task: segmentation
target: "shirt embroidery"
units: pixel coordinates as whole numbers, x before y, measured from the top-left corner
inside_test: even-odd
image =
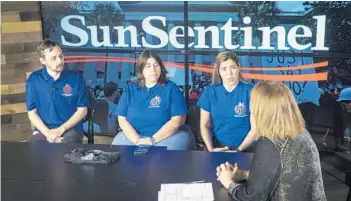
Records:
[[[247,116],[246,111],[246,107],[244,103],[243,102],[239,102],[235,107],[234,109],[235,115],[233,116],[238,117],[243,117]]]
[[[61,95],[68,97],[73,95],[72,92],[72,87],[68,84],[66,84],[63,88],[63,94]]]
[[[149,108],[159,108],[161,103],[161,99],[159,95],[158,97],[157,94],[155,97],[151,99],[150,103]]]

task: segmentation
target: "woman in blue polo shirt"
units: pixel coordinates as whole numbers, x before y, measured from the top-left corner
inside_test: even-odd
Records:
[[[166,78],[167,71],[159,56],[150,50],[145,50],[140,56],[137,63],[137,71],[138,77],[135,82],[130,82],[125,88],[118,104],[116,112],[118,116],[119,125],[123,131],[117,134],[112,143],[114,145],[145,145],[166,146],[170,150],[184,150],[193,149],[195,145],[194,137],[189,128],[182,125],[185,121],[187,113],[187,108],[185,99],[177,85]]]
[[[200,117],[200,130],[204,141],[209,151],[227,151],[231,149],[238,151],[242,151],[250,146],[255,137],[253,132],[249,132],[253,122],[250,127],[250,109],[249,111],[250,94],[253,86],[245,82],[241,74],[237,57],[232,51],[225,51],[218,54],[215,61],[214,71],[212,79],[212,85],[206,87],[197,104],[201,108]]]

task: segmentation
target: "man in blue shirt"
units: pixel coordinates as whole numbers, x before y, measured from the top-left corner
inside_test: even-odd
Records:
[[[88,93],[83,76],[76,72],[64,68],[64,59],[62,51],[59,45],[54,41],[47,39],[40,43],[37,50],[40,56],[40,62],[44,65],[42,69],[36,71],[31,74],[26,83],[26,104],[28,112],[28,116],[31,122],[36,128],[32,136],[28,137],[28,141],[43,140],[50,142],[82,143],[83,129],[81,120],[87,115],[87,107],[89,103]]]

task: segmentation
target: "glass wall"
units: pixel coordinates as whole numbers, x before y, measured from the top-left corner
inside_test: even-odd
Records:
[[[320,107],[320,99],[324,94],[331,95],[334,101],[340,90],[351,85],[351,38],[350,2],[313,2],[307,3],[299,1],[255,2],[216,1],[212,2],[144,2],[140,1],[130,2],[123,1],[107,2],[69,2],[41,2],[42,10],[44,37],[56,40],[63,46],[68,67],[82,72],[90,88],[95,93],[93,98],[104,98],[102,90],[104,83],[110,82],[116,83],[121,92],[126,83],[136,76],[136,60],[144,49],[152,49],[158,53],[167,66],[169,79],[181,86],[189,85],[189,90],[190,106],[195,103],[206,85],[210,84],[216,53],[228,49],[234,51],[238,56],[245,77],[249,83],[255,84],[262,80],[282,80],[293,92],[299,104],[312,104]],[[185,26],[188,26],[188,52],[185,48]],[[188,71],[190,80],[185,80],[185,67]],[[184,19],[184,12],[187,12],[188,20]],[[184,60],[187,55],[188,61]]]

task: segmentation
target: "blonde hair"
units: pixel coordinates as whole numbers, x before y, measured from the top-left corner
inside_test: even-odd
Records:
[[[216,57],[214,67],[214,71],[212,75],[212,84],[214,85],[221,84],[222,82],[219,71],[220,65],[223,62],[230,60],[234,61],[238,67],[240,67],[237,55],[233,52],[229,51],[222,51],[224,52],[220,52]],[[240,70],[238,80],[242,82],[246,82],[242,75],[241,71]]]
[[[44,51],[48,48],[50,53],[53,49],[53,48],[57,47],[61,50],[62,50],[60,46],[56,41],[49,39],[44,39],[44,40],[40,42],[39,46],[37,48],[37,53],[38,53],[40,57],[45,59],[45,56]]]
[[[253,89],[251,93],[250,108],[252,117],[254,118],[255,125],[253,127],[257,136],[264,136],[273,139],[279,139],[283,140],[287,139],[291,139],[295,137],[301,133],[305,127],[305,123],[294,97],[292,93],[289,88],[280,82],[270,81],[265,81],[256,85]]]

